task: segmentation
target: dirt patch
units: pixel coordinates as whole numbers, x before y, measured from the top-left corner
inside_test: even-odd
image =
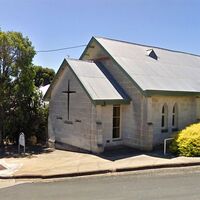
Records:
[[[6,168],[0,164],[0,170],[5,170]]]

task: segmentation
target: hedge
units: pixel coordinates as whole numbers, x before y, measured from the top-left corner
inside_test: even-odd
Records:
[[[178,154],[178,155],[190,157],[196,156],[200,156],[200,123],[196,123],[198,124],[193,124],[187,127],[178,133],[172,143],[170,147],[171,152]]]

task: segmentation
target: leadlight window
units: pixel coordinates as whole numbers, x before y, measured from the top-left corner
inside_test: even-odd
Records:
[[[168,109],[166,104],[164,104],[162,108],[161,123],[161,128],[163,132],[166,131],[167,131],[168,127]]]
[[[113,108],[113,139],[119,139],[120,137],[120,105],[114,105]]]
[[[178,107],[176,103],[173,107],[172,114],[172,127],[173,129],[177,129],[178,127]]]

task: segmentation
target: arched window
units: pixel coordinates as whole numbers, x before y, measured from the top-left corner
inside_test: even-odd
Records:
[[[174,131],[178,129],[178,107],[176,103],[175,103],[173,107],[172,114],[172,130],[174,130]]]
[[[168,130],[168,108],[166,104],[164,104],[162,108],[161,124],[162,133],[163,132],[167,132]]]

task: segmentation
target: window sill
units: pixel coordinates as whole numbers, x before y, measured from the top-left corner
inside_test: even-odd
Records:
[[[172,132],[175,132],[180,130],[177,128],[172,128]]]
[[[113,142],[122,141],[122,139],[120,138],[115,138],[117,139],[112,139]]]
[[[162,129],[161,132],[163,133],[167,133],[168,131],[168,129]]]

